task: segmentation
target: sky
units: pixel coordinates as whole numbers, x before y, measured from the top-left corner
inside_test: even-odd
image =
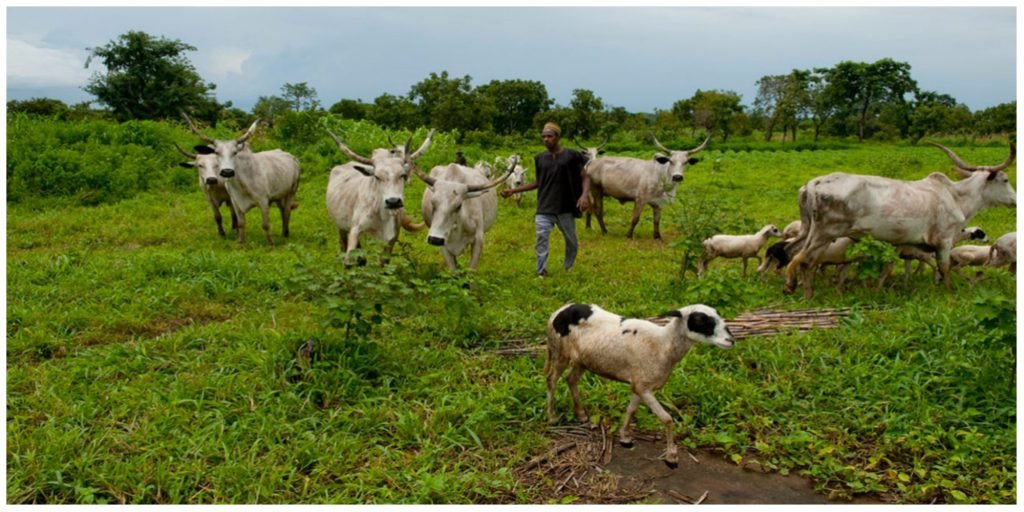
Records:
[[[6,12],[6,99],[49,97],[72,103],[94,99],[81,89],[92,75],[104,71],[98,60],[85,69],[88,48],[103,46],[127,31],[138,30],[193,45],[198,49],[185,54],[205,81],[215,83],[217,100],[249,111],[260,96],[280,95],[283,84],[308,82],[325,108],[344,98],[369,102],[383,94],[403,95],[432,73],[448,72],[450,77],[470,76],[474,87],[496,80],[524,79],[542,82],[556,103],[567,106],[575,89],[590,89],[608,105],[639,113],[670,109],[673,103],[708,89],[736,91],[745,105],[753,105],[760,77],[819,67],[830,67],[842,61],[874,62],[885,57],[911,64],[911,74],[921,89],[948,94],[975,111],[1016,99],[1016,7],[681,7],[465,7],[7,7]]]

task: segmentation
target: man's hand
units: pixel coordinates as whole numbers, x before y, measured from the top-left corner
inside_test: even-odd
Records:
[[[586,195],[582,195],[577,202],[577,208],[582,212],[588,211],[590,204],[589,199]]]
[[[505,189],[500,192],[500,195],[504,198],[510,197],[509,196],[513,193],[511,189]]]

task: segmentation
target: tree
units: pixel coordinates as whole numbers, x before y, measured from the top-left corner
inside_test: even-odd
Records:
[[[971,128],[972,118],[970,111],[966,106],[958,104],[953,96],[930,91],[922,91],[915,95],[915,100],[910,120],[909,134],[915,141],[929,134],[965,132]]]
[[[254,106],[252,110],[253,115],[259,118],[269,128],[273,128],[279,115],[292,111],[293,103],[279,96],[260,96]]]
[[[27,114],[39,116],[54,117],[61,119],[65,118],[69,110],[68,105],[59,100],[50,98],[34,98],[27,100],[11,100],[7,102],[7,109],[8,113],[14,113],[21,112]]]
[[[677,101],[673,106],[672,110],[677,116],[684,115],[689,115],[690,119],[683,121],[691,121],[693,128],[702,128],[710,134],[721,132],[723,142],[727,141],[729,135],[737,129],[739,120],[736,115],[743,113],[744,107],[740,104],[741,98],[738,93],[731,91],[725,91],[711,90],[707,91],[697,90],[694,96],[690,99]]]
[[[290,103],[293,111],[300,112],[300,111],[317,109],[319,106],[316,89],[311,87],[305,82],[295,84],[285,83],[282,87],[282,97]]]
[[[974,128],[977,133],[986,135],[1000,133],[1008,133],[1015,138],[1016,126],[1016,101],[1005,103],[979,111],[974,114]]]
[[[96,97],[99,102],[108,106],[117,120],[179,118],[183,109],[195,117],[215,124],[220,106],[213,97],[214,84],[204,82],[184,54],[197,48],[180,41],[153,37],[141,31],[129,31],[104,46],[92,48],[84,66],[89,66],[93,59],[99,59],[107,69],[104,74],[94,73],[84,90]]]
[[[570,103],[573,131],[579,138],[589,138],[600,133],[603,123],[603,113],[604,105],[602,100],[591,91],[586,89],[575,89]]]
[[[862,142],[866,136],[869,123],[880,111],[883,104],[894,104],[898,106],[896,120],[901,134],[905,136],[909,123],[909,109],[905,108],[907,94],[916,91],[917,85],[910,75],[910,65],[885,58],[871,64],[846,61],[841,62],[831,69],[826,71],[830,89],[829,98],[836,102],[846,99],[838,108],[844,117],[856,123],[858,140]]]
[[[407,98],[417,105],[421,119],[432,127],[442,131],[449,131],[459,129],[464,131],[489,129],[495,112],[495,106],[490,101],[474,91],[471,86],[471,78],[468,74],[461,78],[449,78],[447,71],[443,71],[440,75],[432,72],[428,78],[412,86]]]
[[[763,77],[757,82],[759,89],[754,105],[759,115],[763,116],[766,141],[770,141],[777,126],[781,127],[783,131],[782,141],[785,142],[787,129],[792,131],[792,140],[796,142],[796,134],[801,116],[810,109],[810,96],[808,91],[810,76],[809,72],[796,70],[786,75],[771,75]]]
[[[371,105],[364,103],[360,100],[342,99],[335,103],[329,108],[329,112],[340,116],[346,119],[359,120],[367,118]]]
[[[493,120],[493,125],[497,132],[506,134],[523,133],[531,129],[533,119],[538,113],[549,109],[553,101],[549,98],[545,87],[541,82],[521,80],[492,80],[490,83],[477,87],[476,91],[483,96],[489,98],[495,109]]]
[[[416,105],[406,98],[385,93],[374,100],[373,106],[369,109],[368,118],[380,126],[391,129],[405,128],[414,129],[420,124]]]

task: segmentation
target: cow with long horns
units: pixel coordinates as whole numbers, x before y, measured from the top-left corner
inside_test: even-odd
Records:
[[[911,245],[936,252],[938,272],[947,287],[950,283],[950,254],[954,241],[967,222],[981,209],[1000,206],[1016,208],[1016,195],[1004,171],[1015,159],[1015,144],[1011,142],[1009,156],[1003,163],[995,166],[975,166],[966,164],[951,150],[937,143],[930,143],[946,153],[956,166],[956,171],[966,179],[955,182],[938,171],[921,180],[907,181],[874,176],[852,175],[839,172],[812,179],[800,189],[799,194],[802,228],[791,248],[798,250],[787,268],[787,281],[783,293],[792,293],[796,288],[798,271],[803,270],[805,298],[811,298],[813,271],[826,248],[837,238],[846,237],[857,239],[865,235],[896,245]]]
[[[226,236],[222,223],[221,206],[226,203],[231,213],[231,228],[237,231],[237,216],[232,206],[229,194],[225,186],[224,179],[219,176],[219,163],[216,155],[206,155],[190,153],[175,143],[174,147],[191,161],[178,164],[184,168],[194,169],[197,173],[200,187],[212,209],[215,221],[221,238]]]
[[[434,133],[432,129],[417,151],[410,153],[411,135],[402,148],[375,148],[370,159],[358,154],[345,145],[339,137],[328,130],[329,134],[341,151],[350,158],[350,162],[332,168],[326,191],[326,204],[328,212],[335,223],[339,233],[339,247],[345,254],[346,265],[351,263],[349,253],[359,246],[359,236],[366,232],[385,242],[385,261],[388,259],[398,238],[400,227],[413,232],[423,228],[421,224],[418,228],[404,212],[404,189],[410,177],[412,164],[428,149]]]
[[[260,208],[263,229],[268,243],[274,245],[270,229],[269,204],[277,204],[282,220],[282,236],[289,237],[290,211],[298,206],[293,200],[298,189],[300,172],[298,158],[279,149],[257,152],[251,151],[248,140],[255,132],[260,119],[255,120],[241,137],[231,140],[218,140],[201,133],[188,116],[182,113],[191,131],[208,145],[195,145],[194,150],[201,155],[213,155],[217,158],[218,176],[223,178],[237,219],[238,243],[245,244],[245,213],[254,207]]]
[[[457,267],[456,259],[469,245],[473,246],[469,266],[472,270],[477,268],[484,243],[484,235],[495,223],[498,208],[497,197],[493,188],[504,182],[517,169],[519,157],[515,155],[509,158],[507,170],[499,177],[490,182],[478,172],[471,168],[456,164],[434,167],[427,177],[413,164],[413,169],[416,175],[427,184],[422,200],[422,210],[425,223],[430,227],[426,242],[439,247],[447,266],[454,271]]]
[[[600,157],[587,162],[586,171],[590,177],[591,209],[596,217],[603,233],[607,233],[603,215],[603,198],[608,195],[622,203],[631,202],[635,203],[630,227],[626,236],[631,239],[645,205],[650,205],[653,211],[654,239],[661,239],[660,227],[661,207],[674,201],[676,188],[684,180],[686,167],[699,162],[693,155],[703,150],[710,139],[709,136],[701,145],[689,150],[672,150],[662,145],[652,133],[655,146],[666,154],[657,153],[651,161],[628,157]]]

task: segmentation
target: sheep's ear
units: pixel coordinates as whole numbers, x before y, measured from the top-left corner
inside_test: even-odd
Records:
[[[672,310],[661,313],[657,316],[660,318],[671,317],[682,318],[682,314],[680,311],[676,310]]]

